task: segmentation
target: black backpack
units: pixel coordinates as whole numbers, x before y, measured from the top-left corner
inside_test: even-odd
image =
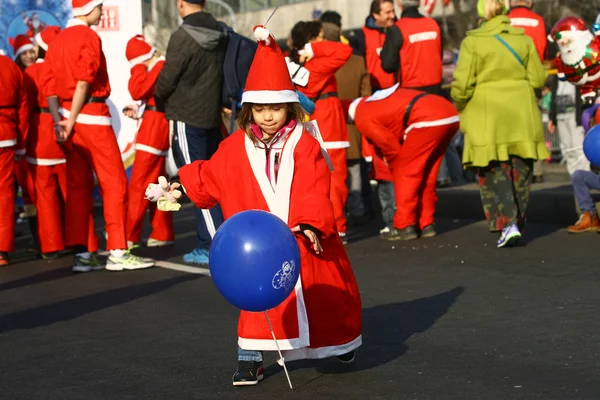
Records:
[[[222,106],[232,110],[232,114],[230,128],[230,133],[234,129],[236,111],[241,107],[242,94],[245,86],[248,73],[258,46],[256,41],[234,32],[232,28],[221,22],[228,39],[223,68]]]

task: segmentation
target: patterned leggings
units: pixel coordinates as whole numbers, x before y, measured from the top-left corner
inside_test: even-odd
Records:
[[[478,169],[480,192],[484,211],[491,232],[501,231],[506,225],[518,224],[519,228],[523,227],[525,220],[525,215],[528,203],[533,174],[533,160],[526,160],[512,155],[510,160],[505,162],[491,162],[487,167]]]

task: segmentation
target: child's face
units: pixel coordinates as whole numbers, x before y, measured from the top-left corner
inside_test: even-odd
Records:
[[[269,138],[277,133],[286,123],[288,112],[286,104],[253,104],[252,109],[253,121],[259,126],[263,134]]]

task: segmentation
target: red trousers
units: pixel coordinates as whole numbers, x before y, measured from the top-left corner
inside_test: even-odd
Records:
[[[15,193],[14,189],[15,171],[15,147],[0,147],[0,187],[9,188],[5,195],[7,196],[3,201],[5,206],[0,208],[0,252],[10,252],[14,251],[15,243],[15,219],[14,215],[15,205]]]
[[[145,199],[145,192],[149,183],[156,183],[159,176],[166,176],[166,172],[165,157],[138,150],[136,153],[131,175],[129,187],[129,195],[127,221],[127,239],[132,242],[136,243],[140,242],[142,227],[146,210],[149,208],[150,212],[150,219],[152,230],[150,238],[163,241],[174,241],[174,231],[171,213],[157,210],[155,203],[152,203]]]
[[[35,203],[35,190],[33,180],[29,172],[28,163],[26,160],[25,156],[22,156],[21,160],[15,163],[14,164],[14,171],[16,178],[18,184],[21,188],[23,199],[25,205],[30,205]]]
[[[126,232],[127,188],[127,180],[115,134],[111,126],[91,125],[76,123],[72,137],[72,148],[67,155],[67,186],[66,207],[65,240],[67,245],[86,245],[81,240],[88,237],[90,216],[93,209],[93,179],[90,175],[90,166],[94,170],[98,179],[103,200],[107,237],[107,250],[127,249]]]
[[[393,177],[396,205],[397,210],[394,219],[394,228],[403,229],[414,224],[418,230],[434,223],[434,217],[437,200],[436,187],[437,177],[441,163],[449,143],[459,127],[458,122],[453,124],[413,129],[407,136],[396,155],[388,153],[382,149],[391,168]]]
[[[338,232],[342,233],[346,233],[347,226],[347,222],[345,214],[345,208],[348,196],[347,177],[347,149],[344,148],[340,149],[328,149],[327,151],[333,165],[334,169],[331,174],[330,193],[330,197],[333,207],[334,215]]]
[[[35,204],[38,211],[38,234],[42,253],[46,253],[60,251],[65,248],[63,228],[64,202],[67,191],[67,166],[65,163],[49,166],[44,166],[29,164],[30,174],[34,183],[36,193]],[[92,214],[90,212],[89,219],[88,238],[87,245],[89,251],[94,252],[98,251],[98,238],[95,232],[95,228]],[[89,169],[89,175],[93,177]]]

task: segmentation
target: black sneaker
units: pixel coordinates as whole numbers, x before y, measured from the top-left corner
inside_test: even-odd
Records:
[[[434,223],[423,228],[421,232],[421,237],[424,238],[428,238],[435,237],[437,234]]]
[[[389,234],[382,239],[392,241],[405,241],[418,239],[418,234],[415,226],[409,226],[403,229],[399,229],[393,228]]]
[[[341,363],[345,364],[349,364],[354,362],[355,358],[355,351],[351,351],[351,352],[341,355],[337,356],[337,358]]]
[[[263,362],[249,361],[238,361],[238,367],[236,372],[233,377],[233,386],[248,386],[257,385],[263,378]]]

